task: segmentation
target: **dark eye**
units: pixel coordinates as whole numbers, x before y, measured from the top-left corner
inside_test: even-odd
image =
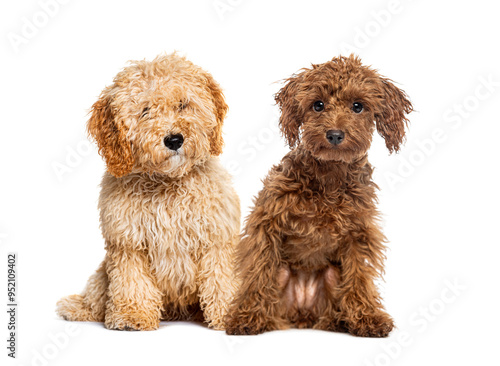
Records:
[[[361,113],[363,110],[363,104],[362,104],[358,102],[354,102],[352,108],[353,112],[356,113]]]
[[[188,105],[188,101],[182,100],[179,103],[178,110],[181,111],[185,109]]]
[[[150,108],[149,107],[145,107],[147,108],[144,108],[140,116],[140,118],[144,118],[149,112]]]
[[[314,101],[313,107],[314,111],[319,112],[323,111],[324,109],[324,103],[321,101],[316,101],[315,103]]]

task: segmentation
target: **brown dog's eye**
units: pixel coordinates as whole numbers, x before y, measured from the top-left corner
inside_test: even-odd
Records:
[[[356,113],[361,113],[363,110],[363,104],[362,104],[358,102],[354,102],[352,108],[353,112]]]
[[[319,100],[319,101],[314,102],[313,107],[314,111],[319,112],[323,111],[324,109],[324,104],[323,102]]]
[[[181,111],[185,109],[188,105],[188,101],[183,100],[185,101],[180,101],[179,103],[178,110]]]

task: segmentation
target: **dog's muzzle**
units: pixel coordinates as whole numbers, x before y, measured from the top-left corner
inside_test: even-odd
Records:
[[[175,135],[170,135],[165,137],[164,139],[164,143],[167,148],[173,151],[177,151],[183,144],[184,140],[182,134],[173,134]]]
[[[343,131],[337,130],[330,130],[326,132],[326,137],[330,144],[334,145],[335,146],[340,144],[344,141],[345,137],[345,135]]]

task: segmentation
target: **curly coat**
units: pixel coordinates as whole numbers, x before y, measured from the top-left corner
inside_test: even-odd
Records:
[[[222,152],[222,126],[227,108],[221,89],[211,75],[182,57],[173,54],[158,57],[151,62],[142,61],[134,62],[115,77],[113,84],[104,89],[99,100],[93,105],[91,118],[88,123],[88,132],[95,139],[108,167],[102,181],[99,202],[101,226],[106,248],[106,256],[96,273],[91,276],[83,293],[61,299],[57,306],[57,313],[67,320],[104,322],[105,327],[111,329],[151,330],[158,328],[160,320],[204,320],[213,328],[220,329],[230,301],[236,289],[233,270],[233,251],[238,239],[240,220],[239,200],[232,186],[230,176],[215,157]],[[176,150],[168,148],[166,137],[183,135],[183,145]]]
[[[359,58],[351,57],[339,57],[320,65],[313,65],[288,79],[285,85],[275,97],[281,109],[280,128],[292,150],[283,158],[280,164],[273,167],[264,181],[264,187],[255,199],[253,210],[247,219],[242,238],[237,250],[237,268],[241,284],[226,320],[227,334],[256,334],[272,330],[295,327],[347,332],[359,336],[384,337],[393,329],[393,319],[385,312],[374,281],[383,271],[385,239],[378,224],[378,213],[376,207],[376,185],[371,178],[373,170],[366,157],[375,128],[383,138],[390,152],[397,151],[405,138],[406,115],[412,111],[412,106],[405,93],[374,70],[361,64]],[[342,132],[342,142],[334,145],[329,137],[332,131]],[[354,112],[354,102],[363,107],[359,113]]]

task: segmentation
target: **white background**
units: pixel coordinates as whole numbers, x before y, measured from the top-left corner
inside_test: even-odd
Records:
[[[393,4],[388,1],[211,1],[71,1],[46,11],[40,4],[49,0],[2,1],[0,12],[1,36],[1,103],[0,278],[6,275],[6,252],[15,250],[19,257],[19,353],[14,365],[163,364],[299,364],[346,365],[499,364],[498,271],[499,240],[496,231],[499,224],[498,157],[500,84],[499,17],[494,1],[403,1]],[[399,155],[389,156],[380,137],[375,136],[370,156],[380,190],[380,209],[384,216],[384,230],[390,241],[385,280],[381,285],[388,310],[399,326],[388,339],[364,339],[342,334],[308,330],[278,331],[254,337],[233,337],[190,323],[165,323],[155,332],[120,332],[105,330],[101,324],[64,322],[55,316],[55,303],[60,297],[81,291],[104,255],[97,210],[98,185],[105,167],[94,146],[87,143],[85,132],[86,113],[103,88],[130,59],[150,59],[160,53],[176,50],[212,73],[224,88],[230,109],[224,129],[226,146],[222,161],[231,168],[245,215],[269,168],[288,151],[276,129],[277,118],[273,95],[281,85],[276,82],[313,63],[322,63],[341,53],[357,52],[365,62],[394,80],[409,94],[416,110],[412,115],[407,144]],[[1,365],[6,363],[6,312],[1,310]],[[6,304],[5,279],[0,279],[2,303]],[[25,38],[17,47],[11,39]],[[35,30],[25,22],[36,22]],[[491,78],[489,89],[483,84]]]

